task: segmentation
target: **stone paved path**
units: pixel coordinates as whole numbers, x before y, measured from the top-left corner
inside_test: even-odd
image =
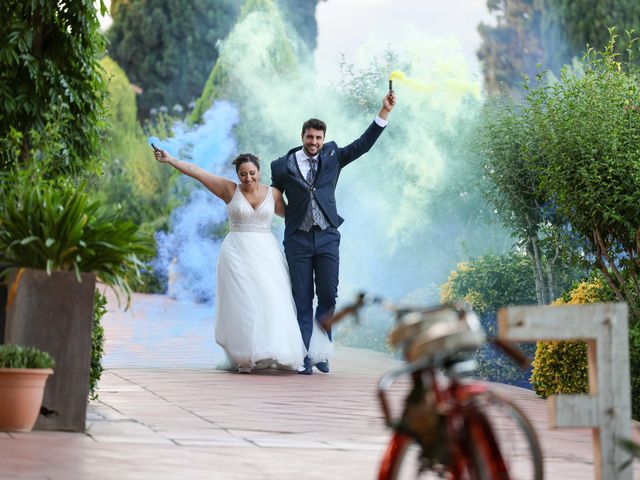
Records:
[[[104,323],[108,339],[105,363],[107,367],[100,385],[99,400],[91,403],[86,435],[58,432],[0,433],[0,479],[102,480],[155,479],[373,479],[388,435],[382,423],[374,394],[377,380],[382,373],[397,364],[397,360],[376,352],[350,348],[337,348],[331,375],[314,374],[308,377],[280,371],[265,371],[243,375],[212,369],[222,358],[222,352],[212,342],[212,309],[198,305],[182,305],[165,297],[136,294],[132,310],[123,313],[112,301]],[[590,432],[585,430],[551,431],[547,429],[545,403],[527,390],[503,386],[495,387],[519,403],[533,420],[542,437],[548,479],[591,479],[593,475]],[[399,399],[405,385],[401,384],[394,391],[395,400]]]

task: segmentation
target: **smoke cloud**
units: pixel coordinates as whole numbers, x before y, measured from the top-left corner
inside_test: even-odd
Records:
[[[352,293],[361,290],[412,303],[437,303],[439,287],[460,261],[481,253],[503,251],[512,244],[504,230],[487,223],[491,216],[475,183],[481,174],[465,150],[465,134],[481,103],[480,81],[473,77],[456,42],[416,37],[393,46],[363,45],[356,64],[343,66],[341,75],[332,77],[315,70],[311,61],[299,61],[283,70],[289,59],[281,57],[283,41],[298,58],[312,59],[311,53],[302,51],[301,43],[284,27],[277,12],[258,11],[245,16],[221,46],[220,58],[232,83],[228,98],[214,102],[200,126],[192,128],[179,124],[173,140],[158,145],[217,174],[236,179],[228,161],[241,149],[250,151],[263,158],[262,181],[270,184],[269,162],[300,143],[301,124],[310,117],[322,118],[328,124],[327,140],[335,140],[339,146],[346,146],[363,132],[379,110],[391,73],[398,70],[393,86],[399,101],[390,115],[388,127],[371,151],[343,170],[337,189],[337,207],[343,218],[339,299],[350,302]],[[174,212],[170,234],[159,238],[162,244],[160,262],[166,269],[175,256],[181,284],[175,290],[178,297],[211,300],[215,287],[215,264],[220,240],[210,236],[225,217],[225,205],[218,199],[196,187],[189,203]],[[369,329],[345,327],[336,337],[346,343],[384,349],[384,336],[390,320],[374,314]],[[278,220],[274,225],[275,234],[282,237],[283,223]]]

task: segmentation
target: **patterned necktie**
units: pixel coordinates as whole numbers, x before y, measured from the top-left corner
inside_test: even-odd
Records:
[[[316,172],[316,164],[317,162],[315,158],[308,158],[308,160],[310,168],[308,172],[307,173],[306,178],[307,182],[311,185],[314,183]]]

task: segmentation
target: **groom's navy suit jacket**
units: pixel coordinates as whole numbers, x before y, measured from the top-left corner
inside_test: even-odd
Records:
[[[298,168],[294,153],[303,147],[297,147],[291,150],[285,155],[272,162],[271,166],[272,178],[272,185],[286,194],[287,204],[285,216],[285,239],[294,233],[300,226],[308,210],[310,201],[310,188],[312,189],[317,202],[330,224],[336,228],[341,225],[343,221],[336,209],[335,190],[341,169],[367,152],[373,145],[384,129],[374,121],[361,136],[350,144],[341,148],[333,141],[324,144],[319,154],[318,169],[314,184],[311,188],[302,178],[299,172],[292,170]]]

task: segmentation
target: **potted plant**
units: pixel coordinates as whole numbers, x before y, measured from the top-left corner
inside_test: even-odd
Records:
[[[36,346],[56,357],[56,374],[47,384],[42,405],[52,415],[39,417],[35,429],[85,431],[95,287],[96,279],[124,293],[129,303],[132,282],[139,278],[141,263],[139,257],[150,252],[151,240],[140,232],[138,226],[129,221],[120,220],[114,212],[104,209],[88,195],[83,186],[64,179],[54,181],[42,180],[28,171],[14,172],[0,194],[0,262],[10,267],[6,280],[8,288],[6,308],[5,343]]]
[[[53,374],[54,360],[49,354],[32,347],[24,347],[13,345],[0,345],[0,431],[11,431],[26,432],[31,431],[38,417],[42,403],[45,384],[49,375]]]

